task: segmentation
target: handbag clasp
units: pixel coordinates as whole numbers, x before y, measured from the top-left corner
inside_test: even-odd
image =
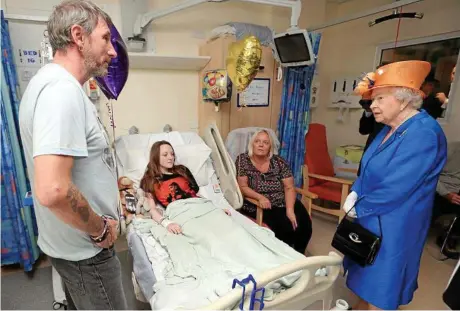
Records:
[[[363,242],[359,239],[359,235],[355,233],[351,232],[349,235],[349,238],[355,243],[361,243]]]

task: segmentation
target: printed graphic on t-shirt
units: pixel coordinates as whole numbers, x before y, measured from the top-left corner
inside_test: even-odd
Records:
[[[155,195],[162,205],[166,207],[168,204],[177,200],[192,198],[197,197],[197,193],[191,188],[188,180],[181,176],[169,179],[160,183],[155,186]]]

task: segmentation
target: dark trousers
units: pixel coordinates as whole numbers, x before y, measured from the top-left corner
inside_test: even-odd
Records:
[[[95,256],[89,259],[75,262],[61,259],[51,258],[52,264],[63,280],[68,309],[73,310],[127,310],[127,304],[122,284],[121,265],[113,247],[110,249],[105,249]]]
[[[270,229],[274,232],[276,237],[287,244],[293,247],[297,251],[304,254],[307,246],[312,234],[312,225],[310,217],[306,209],[300,201],[296,200],[294,208],[298,227],[294,232],[292,224],[286,215],[286,208],[281,208],[273,207],[270,209],[265,209],[263,215],[263,222],[270,227]],[[246,210],[240,211],[245,215],[256,219],[256,211],[250,212]]]

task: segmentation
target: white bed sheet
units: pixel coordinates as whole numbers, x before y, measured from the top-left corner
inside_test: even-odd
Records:
[[[153,265],[153,271],[157,280],[163,280],[164,278],[165,269],[167,269],[169,262],[169,258],[163,247],[148,233],[143,233],[131,227],[130,230],[132,230],[140,237],[142,241],[149,260]],[[200,195],[212,201],[214,205],[222,208],[223,209],[232,209],[234,217],[239,221],[248,219],[235,211],[225,199],[220,189],[216,193],[214,184],[210,184],[200,188]],[[213,178],[218,185],[217,177],[214,174]]]
[[[153,290],[153,287],[156,282],[164,280],[166,272],[173,268],[171,267],[172,263],[165,249],[155,240],[150,232],[142,232],[135,229],[132,225],[130,229],[133,231],[129,234],[134,234],[140,238],[144,246],[144,250],[138,250],[131,249],[132,252],[136,252],[138,258],[138,262],[147,260],[150,262],[155,278],[151,283],[146,283],[142,284],[139,282],[141,289],[144,294],[149,293],[153,293],[150,297],[146,297],[149,301],[152,307],[155,301]],[[228,208],[232,209],[232,214],[231,216],[237,223],[249,225],[258,228],[258,225],[246,217],[234,210],[226,201],[222,194],[213,196],[217,200],[212,202],[218,206],[222,206],[222,208]],[[134,273],[137,279],[142,278],[143,271],[139,270],[134,270]],[[147,259],[140,259],[141,256],[147,256]],[[133,265],[137,265],[136,260],[134,260]],[[183,295],[187,294],[185,291]],[[150,288],[145,288],[147,286]]]
[[[209,156],[203,151],[207,146],[199,135],[194,132],[171,132],[169,133],[147,134],[128,135],[120,137],[116,140],[117,162],[120,176],[126,176],[133,180],[135,189],[137,188],[147,165],[151,146],[157,141],[164,140],[169,141],[179,154],[182,146],[195,146],[200,147],[201,152],[194,153],[201,156],[197,163],[203,163],[204,168],[199,174],[205,172],[207,182],[201,182],[200,189],[198,195],[212,201],[215,205],[224,209],[233,209],[224,196],[211,160]],[[128,238],[130,250],[133,255],[133,265],[137,265],[144,268],[140,269],[132,269],[137,279],[141,279],[144,272],[146,260],[152,263],[154,278],[151,283],[145,280],[138,283],[147,299],[151,299],[152,287],[156,281],[164,279],[165,270],[170,262],[166,252],[150,234],[145,234],[138,232],[130,225],[128,229]],[[132,243],[138,237],[144,246],[144,249],[138,250],[139,243]],[[197,178],[197,169],[190,168],[195,178]],[[187,148],[187,154],[193,152],[193,148]],[[178,157],[178,163],[188,166]]]

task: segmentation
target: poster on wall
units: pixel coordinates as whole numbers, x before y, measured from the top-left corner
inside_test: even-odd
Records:
[[[237,96],[237,107],[268,107],[270,99],[270,78],[255,78],[243,92]]]

